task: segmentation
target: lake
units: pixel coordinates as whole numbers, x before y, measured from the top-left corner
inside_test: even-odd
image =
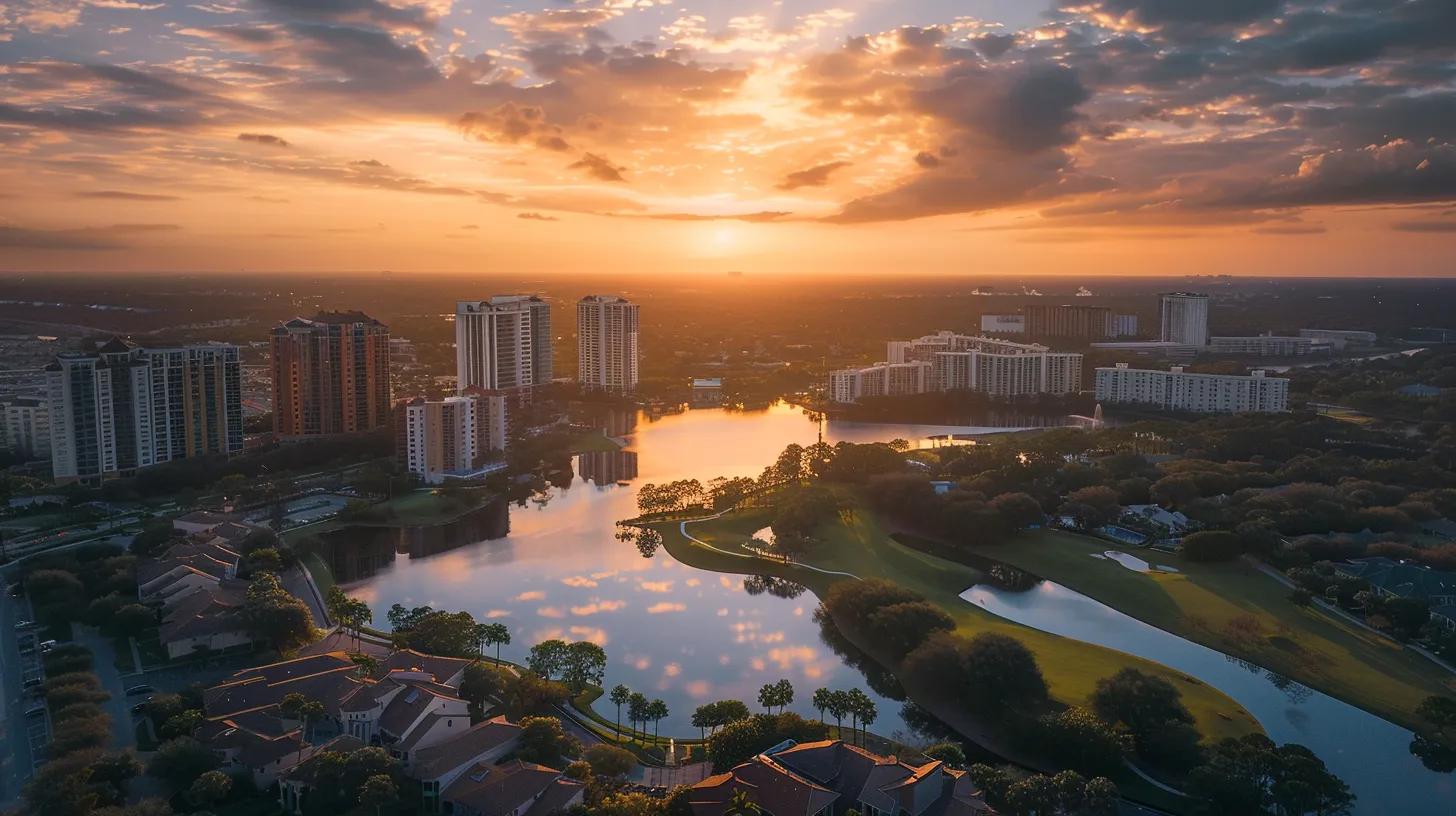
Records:
[[[823,429],[826,442],[906,440],[920,446],[936,435],[994,432],[994,428],[817,422],[798,408],[781,403],[763,411],[741,412],[711,408],[652,418],[641,414],[612,423],[611,432],[627,438],[627,450],[577,456],[573,481],[519,507],[486,507],[451,525],[403,530],[352,528],[329,534],[326,556],[348,593],[369,603],[379,626],[391,604],[424,605],[505,622],[514,639],[501,656],[522,663],[531,645],[544,639],[593,640],[608,651],[607,687],[620,683],[667,702],[672,714],[660,724],[663,735],[692,736],[691,709],[718,699],[740,699],[755,709],[760,686],[787,677],[796,688],[792,709],[806,716],[819,716],[808,704],[814,688],[859,688],[874,698],[880,715],[872,728],[887,735],[903,729],[899,703],[873,692],[863,675],[825,643],[812,616],[818,600],[809,592],[793,596],[795,587],[700,570],[680,564],[663,551],[645,559],[632,544],[616,540],[616,521],[636,516],[636,485],[687,478],[757,476],[789,443],[813,444]],[[615,707],[603,700],[596,707],[606,716],[615,718]]]

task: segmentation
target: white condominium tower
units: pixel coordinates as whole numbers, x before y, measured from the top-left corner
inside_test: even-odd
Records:
[[[856,402],[863,397],[892,396],[939,391],[972,390],[999,397],[1014,397],[1032,394],[1073,394],[1081,388],[1082,354],[1054,352],[1044,345],[1021,343],[981,336],[971,336],[942,331],[935,334],[905,341],[890,341],[887,345],[887,360],[867,367],[838,370],[830,374],[830,400],[840,403]]]
[[[620,391],[632,391],[637,386],[639,377],[638,337],[639,331],[639,305],[615,296],[587,295],[577,303],[579,382],[586,387]]]
[[[495,390],[510,390],[548,383],[553,375],[550,304],[536,295],[494,296],[487,301],[461,301],[457,303],[456,316],[457,390],[461,391],[473,387]]]
[[[1201,347],[1208,345],[1208,318],[1209,300],[1208,295],[1178,292],[1161,294],[1161,341]]]
[[[1124,362],[1112,367],[1096,368],[1095,398],[1101,403],[1146,405],[1161,409],[1206,413],[1274,413],[1288,410],[1288,379],[1267,377],[1262,369],[1247,375],[1230,375],[1195,373],[1176,366],[1167,371],[1131,368]]]

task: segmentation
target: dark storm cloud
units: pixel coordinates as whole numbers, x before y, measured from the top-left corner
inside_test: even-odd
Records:
[[[850,165],[847,161],[833,161],[790,173],[776,187],[782,190],[792,190],[804,187],[815,187],[824,186],[835,171]]]
[[[1336,150],[1317,155],[1302,162],[1297,172],[1248,191],[1214,199],[1213,204],[1240,207],[1296,207],[1360,203],[1404,203],[1456,200],[1456,146],[1447,144],[1431,146],[1398,141],[1356,150]]]
[[[1273,16],[1284,4],[1283,0],[1099,0],[1098,2],[1070,4],[1066,7],[1078,10],[1088,9],[1117,18],[1125,17],[1135,22],[1154,27],[1169,26],[1229,26],[1238,25]]]

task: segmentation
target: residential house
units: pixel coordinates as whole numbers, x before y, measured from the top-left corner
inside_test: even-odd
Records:
[[[347,754],[365,747],[364,743],[347,734],[338,736],[321,745],[311,754],[309,759],[295,766],[279,780],[279,805],[286,813],[301,813],[305,802],[310,792],[317,787],[322,763],[317,760],[320,755],[328,752]]]
[[[439,812],[441,805],[441,796],[458,779],[476,766],[493,764],[515,749],[518,744],[522,729],[502,716],[476,724],[452,739],[418,750],[415,754],[407,772],[420,782],[426,812]]]
[[[1434,570],[1424,566],[1381,557],[1355,559],[1335,565],[1336,574],[1366,581],[1379,596],[1422,600],[1428,604],[1433,621],[1448,628],[1456,629],[1456,573]]]
[[[1184,534],[1191,529],[1192,523],[1188,517],[1180,512],[1167,510],[1156,504],[1134,504],[1123,507],[1123,513],[1148,523],[1170,535],[1176,536]]]
[[[546,816],[562,813],[583,801],[585,788],[583,783],[566,778],[560,771],[541,765],[515,760],[494,766],[479,762],[454,781],[441,795],[442,811],[458,816]]]
[[[949,768],[937,760],[914,766],[834,739],[814,743],[792,744],[760,755],[721,774],[709,777],[692,787],[688,798],[695,816],[727,816],[735,794],[742,792],[768,816],[841,816],[852,809],[866,816],[981,816],[995,813],[964,772]]]

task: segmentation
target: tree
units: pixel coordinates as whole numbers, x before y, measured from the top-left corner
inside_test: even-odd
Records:
[[[1195,801],[1194,813],[1211,815],[1224,813],[1275,814],[1282,816],[1303,816],[1308,813],[1326,816],[1348,813],[1355,799],[1343,782],[1328,772],[1323,762],[1305,747],[1295,744],[1277,745],[1260,733],[1236,739],[1223,739],[1209,751],[1208,762],[1190,771],[1184,789]]]
[[[1099,680],[1090,701],[1094,712],[1108,724],[1124,726],[1132,737],[1139,756],[1176,771],[1185,771],[1199,761],[1198,733],[1194,728],[1195,718],[1182,702],[1180,693],[1168,680],[1131,668],[1124,668],[1111,677]]]
[[[280,714],[285,718],[299,721],[301,728],[301,738],[299,748],[300,759],[303,748],[309,739],[309,732],[311,724],[323,718],[326,712],[326,708],[322,702],[308,698],[300,692],[293,692],[284,696],[279,705]]]
[[[1217,530],[1209,530],[1192,533],[1184,537],[1181,552],[1184,557],[1191,561],[1200,562],[1218,562],[1232,560],[1242,553],[1243,545],[1238,536],[1232,532]]]
[[[164,742],[153,755],[147,767],[147,774],[170,783],[175,789],[186,789],[196,779],[206,772],[217,768],[219,760],[211,750],[191,737],[181,737]]]
[[[562,679],[573,693],[579,693],[589,685],[599,685],[603,678],[608,658],[601,646],[589,641],[577,641],[566,646],[563,656]]]
[[[600,776],[615,778],[625,777],[637,765],[637,759],[631,752],[615,746],[602,743],[587,748],[583,753],[583,758],[590,766],[592,772]]]
[[[161,724],[158,730],[158,735],[164,739],[192,736],[204,720],[203,712],[196,709],[186,709],[170,717]]]
[[[658,739],[660,735],[659,732],[660,720],[666,718],[670,712],[668,707],[664,701],[660,699],[653,699],[648,705],[645,713],[650,720],[654,723],[654,740]]]
[[[634,692],[629,695],[628,706],[628,715],[633,731],[636,731],[636,723],[642,723],[645,732],[645,724],[648,719],[648,710],[650,706],[650,700],[643,694]]]
[[[478,654],[475,620],[468,612],[452,613],[432,610],[422,615],[409,619],[411,624],[404,632],[404,638],[409,648],[429,654],[461,658],[471,658]]]
[[[824,715],[826,710],[830,708],[833,692],[826,688],[819,688],[814,691],[811,698],[811,704],[819,713],[821,723],[824,722]]]
[[[188,790],[188,799],[197,806],[204,809],[223,801],[232,790],[233,782],[231,777],[219,770],[211,770],[200,775],[191,785]]]
[[[284,590],[276,575],[260,572],[249,585],[242,611],[243,619],[254,638],[270,642],[279,651],[290,650],[310,641],[314,635],[312,614],[307,605]]]
[[[906,657],[901,673],[912,682],[920,682],[940,694],[958,698],[974,711],[983,714],[1008,715],[1018,706],[1033,706],[1041,703],[1047,696],[1047,686],[1031,652],[1015,637],[994,633],[980,633],[968,641],[944,632],[934,634]]]
[[[813,720],[807,720],[792,712],[775,715],[760,714],[725,725],[708,738],[707,753],[715,771],[720,773],[787,739],[799,742],[810,742],[825,739],[826,733],[824,726]]]
[[[617,730],[618,738],[620,741],[621,725],[621,711],[624,704],[628,703],[631,697],[631,692],[629,688],[622,684],[618,684],[612,688],[609,694],[610,701],[616,705],[617,711]]]
[[[956,622],[939,607],[927,601],[914,601],[883,606],[869,614],[866,623],[865,634],[872,639],[872,644],[886,651],[891,658],[898,661],[918,646],[931,634],[938,631],[954,631]]]
[[[480,625],[477,629],[477,637],[484,648],[494,646],[496,650],[496,662],[500,662],[500,646],[511,644],[511,635],[508,627],[502,623],[496,622]]]
[[[1124,754],[1130,749],[1130,739],[1082,707],[1070,707],[1061,711],[1038,718],[1034,728],[1026,729],[1023,738],[1035,740],[1035,749],[1062,767],[1088,773],[1115,773],[1122,767]]]
[[[1078,489],[1068,494],[1060,512],[1072,518],[1080,530],[1095,529],[1116,521],[1120,513],[1121,509],[1116,492],[1109,487],[1098,485]]]
[[[564,641],[559,639],[549,639],[531,647],[527,663],[531,671],[546,679],[552,679],[563,671],[567,663],[568,644]]]
[[[1000,517],[1004,526],[1009,530],[1022,530],[1044,522],[1045,514],[1040,504],[1031,496],[1023,492],[1001,493],[991,500],[990,506]]]
[[[500,695],[503,685],[500,675],[496,669],[483,663],[473,662],[465,667],[459,690],[461,697],[469,703],[472,716],[478,718],[483,717],[490,698]]]
[[[1039,816],[1055,814],[1060,806],[1061,796],[1057,786],[1053,783],[1051,778],[1040,774],[1034,774],[1009,785],[1005,795],[1006,804],[1010,812],[1019,816]]]
[[[121,606],[101,628],[106,634],[116,637],[136,637],[157,625],[157,614],[155,610],[143,605],[133,603]]]
[[[560,721],[556,717],[542,716],[525,717],[520,722],[521,727],[520,746],[516,754],[523,760],[559,769],[564,767],[566,759],[580,754],[580,745],[577,740],[566,733]]]
[[[962,748],[954,742],[942,742],[931,746],[922,751],[923,755],[929,759],[940,761],[952,769],[964,769],[966,765],[966,757]]]
[[[377,774],[367,778],[359,789],[358,802],[361,807],[372,808],[377,816],[383,806],[398,801],[398,789],[392,779],[387,774]]]

